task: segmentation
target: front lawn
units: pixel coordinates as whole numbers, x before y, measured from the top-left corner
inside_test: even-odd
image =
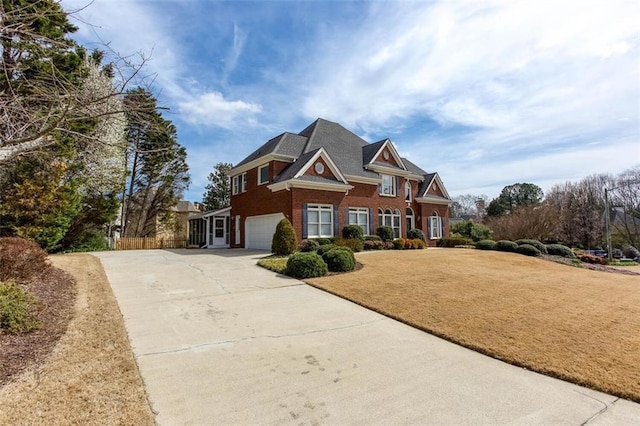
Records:
[[[397,251],[376,252],[358,256],[364,268],[353,273],[305,280],[311,284],[433,334],[507,362],[609,393],[640,402],[640,277],[581,269],[511,253],[453,249]]]

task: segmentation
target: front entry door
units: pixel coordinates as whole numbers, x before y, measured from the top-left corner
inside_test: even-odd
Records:
[[[224,246],[227,244],[226,237],[226,221],[224,217],[215,217],[214,222],[214,235],[213,246]]]

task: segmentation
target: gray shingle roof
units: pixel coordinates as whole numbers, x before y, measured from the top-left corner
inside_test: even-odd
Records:
[[[422,197],[435,177],[436,173],[427,173],[429,174],[424,174],[424,181],[420,183],[420,185],[418,189],[418,196]]]
[[[378,173],[363,169],[365,164],[369,164],[386,139],[370,144],[339,124],[319,118],[298,134],[284,133],[270,140],[235,166],[237,167],[270,154],[277,154],[297,157],[296,161],[289,166],[276,178],[276,182],[292,179],[319,148],[323,148],[335,163],[342,174],[367,178],[379,179]],[[409,161],[401,158],[408,170],[414,174],[430,176],[424,184],[430,183],[434,174],[427,175],[425,171]]]
[[[428,173],[407,159],[403,157],[401,159],[405,166],[408,171],[414,174],[424,176],[428,174]]]
[[[362,148],[363,156],[363,164],[370,164],[373,159],[375,155],[384,143],[386,139],[373,143],[367,145]]]

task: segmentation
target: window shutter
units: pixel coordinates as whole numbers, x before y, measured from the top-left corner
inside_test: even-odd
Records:
[[[369,235],[373,235],[373,220],[374,218],[373,213],[373,209],[369,209],[369,218],[368,229],[368,233]]]
[[[429,217],[427,217],[427,238],[430,239],[431,239],[431,218]]]
[[[395,195],[398,196],[399,196],[401,192],[400,191],[400,179],[396,176],[394,177],[396,189]]]
[[[350,221],[349,209],[351,208],[347,207],[345,209],[345,216],[347,224],[347,225],[351,224]]]
[[[308,206],[305,202],[302,207],[302,238],[305,239],[308,237],[308,228],[307,223],[308,225],[307,212],[307,206]]]
[[[334,205],[333,212],[334,218],[333,216],[334,224],[334,237],[338,237],[340,236],[339,229],[339,216],[338,207]]]

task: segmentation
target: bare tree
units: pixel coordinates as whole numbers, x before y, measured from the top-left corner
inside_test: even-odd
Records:
[[[138,86],[144,78],[141,72],[147,60],[142,54],[136,60],[122,57],[111,50],[112,62],[113,91],[92,90],[91,67],[82,66],[87,56],[86,51],[67,36],[76,31],[58,2],[51,0],[31,0],[22,2],[0,1],[0,48],[1,52],[0,73],[0,163],[18,155],[23,155],[57,142],[61,135],[77,135],[77,124],[88,118],[100,119],[107,115],[120,114],[113,99],[121,97],[129,84],[135,79]],[[101,138],[105,132],[94,132],[92,141],[96,143],[110,143]]]

